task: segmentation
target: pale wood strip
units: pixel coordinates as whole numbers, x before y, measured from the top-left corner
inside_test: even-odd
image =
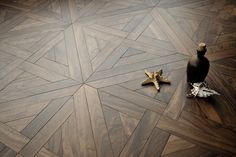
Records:
[[[28,117],[20,119],[19,119],[5,123],[6,124],[19,132],[20,132],[35,118],[35,116],[30,116],[32,117]]]
[[[138,105],[140,107],[154,111],[160,114],[164,111],[165,105],[157,100],[151,98],[140,94],[125,88],[121,87],[117,85],[113,85],[115,86],[111,86],[100,89],[108,93],[118,97],[134,104]]]
[[[42,16],[38,14],[31,12],[29,12],[25,15],[27,16],[34,19],[45,22],[46,23],[54,23],[58,22],[58,19],[54,18],[55,17],[50,17]]]
[[[142,118],[137,127],[133,133],[122,151],[120,155],[120,157],[135,156],[139,156],[144,145],[148,139],[152,132],[160,116],[154,112],[148,110],[148,111],[145,112]]]
[[[163,28],[160,28],[154,20],[153,21],[149,26],[149,29],[150,31],[154,36],[156,38],[163,41],[168,41],[168,40],[164,32],[163,33]],[[143,35],[145,36],[145,32]]]
[[[89,82],[87,84],[92,86],[96,88],[100,88],[105,87],[112,85],[119,84],[124,82],[133,80],[135,78],[143,78],[143,70],[139,71],[137,71],[128,73],[126,74],[118,75],[111,77],[98,80]]]
[[[152,132],[142,151],[143,152],[141,152],[139,157],[156,157],[161,156],[162,153],[164,149],[169,137],[169,133],[163,131],[155,127]]]
[[[128,36],[128,33],[124,31],[119,31],[121,30],[111,28],[109,27],[96,24],[89,26],[91,28],[102,32],[114,35],[119,37],[124,38]]]
[[[215,136],[204,131],[206,129],[201,129],[200,127],[196,126],[190,122],[186,119],[180,119],[177,121],[172,119],[165,116],[163,116],[160,120],[157,125],[160,129],[167,131],[174,135],[179,136],[194,143],[201,145],[204,147],[209,147],[207,148],[213,149],[217,151],[221,151],[228,154],[234,154],[236,153],[235,148],[235,143],[231,140],[226,143],[221,139],[224,139],[224,133],[223,129],[221,133],[223,135],[220,137],[215,137]],[[207,126],[204,124],[207,128],[212,128],[213,130],[212,129],[213,133],[216,128],[217,130],[217,125],[213,126],[212,125],[211,123],[208,123]],[[228,132],[229,130],[226,129],[224,130]],[[234,137],[236,137],[235,134]]]
[[[206,17],[204,16],[213,17],[217,15],[217,12],[209,10],[202,10],[189,8],[179,7],[174,7],[176,8],[172,8],[168,10],[175,10],[181,13],[184,12],[182,13],[187,13],[191,15],[192,14],[196,16],[196,15],[200,15]]]
[[[33,63],[34,63],[46,54],[48,50],[51,50],[49,49],[53,48],[53,46],[63,39],[64,36],[62,32],[61,32],[48,42],[35,53],[26,60]]]
[[[7,110],[3,109],[0,111],[1,115],[0,116],[0,120],[3,122],[10,122],[10,125],[12,120],[14,125],[15,122],[13,121],[16,121],[20,119],[34,116],[38,114],[48,103],[47,101],[45,102],[37,103],[33,103],[29,105],[25,104],[17,106],[17,105],[9,107],[8,108]],[[20,125],[19,127],[21,127],[21,126],[19,122],[18,123],[17,125]],[[18,128],[17,126],[16,127]]]
[[[98,68],[107,58],[113,51],[115,49],[119,46],[122,41],[122,40],[118,38],[119,39],[114,39],[105,46],[92,61],[92,65],[94,70]]]
[[[85,86],[82,86],[79,90],[79,91],[75,93],[73,97],[74,99],[74,110],[77,123],[77,129],[79,138],[79,142],[80,146],[79,148],[80,156],[83,157],[88,157],[86,156],[92,157],[96,157],[96,149],[94,141],[93,136],[92,128],[90,120],[90,115],[89,113],[87,101],[85,93]]]
[[[204,0],[176,0],[174,1],[170,0],[167,0],[163,1],[159,1],[161,2],[157,5],[163,8],[172,8],[180,6],[195,3],[193,2],[206,1]]]
[[[172,16],[176,16],[182,18],[188,19],[189,20],[200,21],[205,17],[201,15],[197,15],[186,12],[181,11],[181,9],[169,8],[168,11]]]
[[[81,72],[80,61],[78,57],[78,53],[77,52],[75,40],[72,26],[70,26],[70,27],[66,29],[64,33],[65,33],[65,40],[67,52],[68,62],[69,69],[70,75],[70,77],[81,82],[83,81],[82,78]]]
[[[30,55],[32,55],[29,51],[20,49],[21,48],[15,47],[14,46],[4,43],[0,43],[0,50],[4,51],[5,52],[18,57],[23,59],[27,59]]]
[[[120,29],[123,28],[132,18],[132,16],[122,15],[115,15],[117,16],[107,17],[103,18],[105,19],[101,19],[101,21],[97,22],[98,24],[114,28],[118,28],[118,30],[122,30]],[[123,27],[115,27],[119,25],[120,25]],[[122,31],[124,31],[123,29]],[[125,32],[127,32],[126,30]]]
[[[103,92],[99,92],[100,97],[101,101],[102,104],[118,111],[122,113],[126,114],[131,117],[133,117],[137,119],[141,119],[142,116],[145,110],[145,109],[138,106],[125,100],[119,98],[107,93]]]
[[[169,42],[157,39],[151,38],[152,37],[142,36],[144,35],[140,36],[137,40],[138,41],[154,47],[155,47],[165,50],[172,51],[176,51],[175,47]],[[168,55],[168,53],[166,54],[165,52],[165,55]],[[155,21],[154,23],[156,24]],[[154,29],[156,28],[152,28]],[[155,31],[157,30],[153,30]]]
[[[187,84],[185,76],[180,82],[175,92],[170,101],[163,114],[164,115],[169,117],[173,119],[178,119],[178,118],[182,111],[185,105],[186,101],[186,86]]]
[[[12,71],[4,77],[5,78],[0,79],[0,91],[3,89],[10,83],[14,80],[15,80],[17,76],[21,75],[23,72],[22,70],[16,68],[16,69]]]
[[[53,50],[54,50],[54,57],[52,54],[52,58],[56,60],[55,61],[64,65],[68,66],[68,59],[66,47],[66,43],[65,40],[63,40],[55,46]]]
[[[18,58],[15,59],[15,60],[7,65],[2,69],[0,71],[0,79],[1,79],[8,74],[13,70],[19,66],[23,61],[22,59]]]
[[[38,12],[35,12],[38,14],[43,17],[44,17],[48,18],[46,17],[53,18],[58,22],[63,23],[62,20],[62,15],[60,14],[58,14],[53,11],[49,9],[50,10],[46,9],[43,9]],[[57,4],[58,6],[60,5],[58,4]],[[51,5],[50,3],[49,6]],[[61,9],[62,11],[62,8]]]
[[[24,70],[28,72],[38,76],[42,78],[52,82],[59,81],[65,79],[66,79],[66,77],[56,74],[55,72],[49,71],[48,70],[38,66],[29,62],[24,62],[24,63],[20,65],[20,69]]]
[[[121,57],[128,49],[129,47],[127,45],[121,44],[121,45],[117,47],[114,51],[112,51],[111,55],[109,55],[105,61],[104,61],[98,69],[97,71],[107,70],[108,69],[112,68],[113,66]]]
[[[119,60],[114,66],[115,67],[126,65],[132,64],[140,62],[147,60],[153,59],[154,58],[158,56],[152,54],[146,53],[140,53],[142,54],[133,55],[128,57],[124,57]]]
[[[38,65],[44,68],[57,73],[67,77],[69,77],[69,72],[68,67],[62,64],[60,64],[56,62],[49,60],[43,57],[44,58],[39,59],[36,63]]]
[[[178,51],[184,54],[189,55],[189,52],[185,47],[181,41],[175,33],[170,27],[168,24],[163,18],[159,11],[159,8],[156,8],[152,10],[152,13],[151,11],[153,17],[155,21],[159,26],[160,27],[164,28],[165,29],[164,33],[165,32],[168,38],[176,48]]]
[[[81,27],[77,25],[74,26],[74,31],[77,45],[78,55],[79,53],[79,58],[81,66],[82,73],[83,77],[83,80],[87,80],[87,78],[91,75],[93,71],[91,62],[90,61],[89,53],[87,48],[87,44],[85,38],[84,32],[82,28],[83,27]]]
[[[17,131],[11,128],[5,124],[4,125],[1,121],[0,124],[0,142],[4,143],[6,146],[10,148],[16,152],[18,152],[23,148],[25,144],[29,142],[29,140],[24,136]]]
[[[96,23],[103,24],[109,26],[110,24],[110,26],[114,24],[118,24],[116,23],[120,21],[126,22],[130,21],[128,25],[132,26],[128,28],[129,29],[124,29],[121,31],[130,32],[132,30],[133,30],[131,27],[136,26],[149,11],[151,9],[146,9],[148,10],[140,10],[127,12],[119,14],[113,14],[110,16],[106,16],[93,21],[88,21],[88,23],[86,24],[90,25],[94,23]],[[136,21],[136,24],[132,24],[131,20],[132,22]],[[110,13],[106,13],[106,15],[112,13],[111,11]],[[138,18],[139,16],[139,20],[138,22]],[[141,15],[141,19],[140,17]],[[92,23],[89,23],[90,22]],[[130,31],[129,30],[130,28]]]
[[[151,22],[152,22],[153,18],[150,14],[146,15],[145,18],[141,21],[142,22],[138,24],[137,27],[135,27],[133,31],[127,36],[127,39],[135,40],[139,37],[142,32],[143,34],[143,32]]]
[[[91,87],[87,86],[85,86],[85,91],[87,99],[88,106],[90,114],[92,127],[93,132],[94,136],[94,141],[96,146],[97,152],[97,156],[100,157],[109,157],[113,156],[113,154],[107,128],[106,126],[104,117],[101,105],[98,94],[97,90]]]
[[[61,128],[63,127],[60,127],[50,138],[44,146],[45,148],[54,153],[58,155],[58,156],[62,156],[63,152],[62,143],[62,130]]]
[[[93,37],[96,38],[108,41],[113,41],[110,39],[116,38],[120,38],[116,36],[114,36],[114,35],[99,31],[95,29],[92,29],[88,27],[83,27],[84,33],[84,34],[88,36],[88,35]]]
[[[62,148],[63,156],[68,156],[75,157],[80,156],[80,148],[78,136],[79,138],[79,136],[76,125],[77,123],[75,118],[75,114],[74,111],[71,115],[65,122],[62,126],[62,136],[61,134],[62,140]]]
[[[100,0],[102,1],[97,2],[99,1],[92,1],[87,5],[80,10],[78,14],[80,15],[78,17],[86,16],[90,16],[95,15],[97,11],[103,7],[106,2],[105,0]]]
[[[42,33],[57,32],[63,31],[66,27],[68,27],[69,24],[60,23],[56,22],[58,23],[49,24],[45,24],[38,26],[37,26],[30,28],[26,28],[19,30],[14,30],[6,33],[2,33],[0,36],[0,39],[5,38],[14,37],[26,34],[29,34],[37,32],[41,31],[40,32]]]
[[[52,100],[35,118],[29,123],[29,125],[23,129],[21,133],[30,139],[34,137],[41,128],[53,117],[69,98],[69,96],[65,97],[64,97]]]
[[[16,57],[8,53],[6,53],[1,50],[0,51],[0,60],[1,68],[0,69],[1,69],[7,65],[8,64],[12,62],[16,59]]]
[[[36,95],[33,95],[33,96],[20,99],[18,99],[10,101],[2,101],[0,104],[1,113],[2,112],[12,110],[12,108],[18,107],[22,107],[26,105],[30,105],[38,103],[41,103],[55,98],[59,98],[61,97],[73,95],[73,93],[81,86],[77,85],[76,86],[72,86],[70,87],[64,88],[57,90],[44,93]]]
[[[0,102],[3,101],[8,101],[17,99],[32,96],[38,94],[39,94],[56,90],[63,88],[70,87],[74,85],[79,84],[77,82],[69,79],[65,80],[64,80],[52,83],[48,83],[37,87],[37,88],[32,86],[32,87],[21,90],[4,90],[1,92],[0,93]]]
[[[134,30],[138,23],[140,23],[143,18],[144,18],[146,14],[137,14],[139,15],[135,15],[132,19],[133,20],[129,20],[131,21],[121,30],[128,32],[132,32],[130,31]]]
[[[41,40],[38,41],[30,47],[28,48],[30,52],[36,53],[38,51],[43,47],[49,42],[55,38],[56,38],[57,35],[59,35],[59,32],[48,32],[46,35],[39,39]]]
[[[146,13],[152,9],[149,6],[145,5],[137,5],[139,6],[127,7],[123,9],[115,10],[116,11],[107,12],[103,13],[90,16],[88,16],[82,17],[78,19],[78,22],[83,25],[89,25],[94,23],[106,17],[120,15],[128,14],[129,15],[142,13]]]
[[[169,54],[173,54],[174,52],[172,48],[170,52],[167,48],[167,50],[160,47],[157,46],[159,45],[154,46],[153,44],[149,44],[138,41],[136,41],[125,39],[123,44],[135,49],[150,53],[156,55],[161,56],[165,56]]]
[[[37,154],[37,153],[41,148],[48,140],[53,134],[63,123],[71,114],[73,111],[73,100],[71,97],[63,106],[49,121],[32,139],[20,152],[21,155],[25,156],[32,157]]]
[[[43,147],[37,154],[35,157],[59,157],[57,155]]]

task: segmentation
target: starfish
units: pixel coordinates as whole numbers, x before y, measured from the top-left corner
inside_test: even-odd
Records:
[[[158,91],[160,91],[160,88],[159,83],[165,83],[170,84],[171,82],[167,79],[165,79],[162,75],[163,71],[161,70],[160,70],[156,72],[149,72],[146,70],[145,69],[145,73],[148,77],[148,79],[142,82],[142,85],[145,85],[153,83]]]

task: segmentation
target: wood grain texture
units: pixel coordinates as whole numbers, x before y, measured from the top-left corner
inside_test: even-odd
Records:
[[[30,156],[45,157],[127,157],[131,156],[150,157],[154,156],[167,157],[190,157],[236,156],[235,148],[236,118],[236,100],[235,96],[236,86],[236,30],[235,13],[236,3],[231,0],[109,0],[18,0],[14,1],[0,0],[0,156],[7,157],[11,156],[26,157]],[[187,99],[186,94],[189,90],[185,76],[188,59],[196,53],[196,45],[203,41],[208,46],[206,55],[210,62],[210,70],[206,79],[210,88],[219,92],[221,96],[215,96],[205,99]],[[157,71],[161,69],[165,77],[171,81],[171,85],[160,85],[160,93],[152,86],[141,86],[141,82],[146,78],[144,71]]]
[[[74,96],[73,95],[74,101],[75,114],[77,122],[77,127],[79,138],[79,143],[80,147],[79,148],[80,156],[84,157],[89,156],[94,157],[92,156],[96,156],[96,149],[94,141],[93,134],[90,117],[86,95],[85,90],[85,86],[82,86],[78,92],[76,92]]]
[[[56,130],[69,116],[73,111],[73,99],[69,99],[64,105],[57,113],[54,117],[50,119],[50,120],[40,131],[37,135],[32,138],[32,140],[19,152],[24,156],[34,156],[47,141],[50,137]],[[42,136],[43,135],[45,136]]]
[[[17,152],[23,148],[25,144],[29,142],[28,138],[26,138],[26,137],[15,130],[6,125],[2,123],[0,123],[1,132],[1,136],[0,137],[1,137],[0,141],[13,150],[15,150]]]
[[[113,156],[113,153],[111,148],[110,139],[108,135],[107,128],[104,117],[103,112],[99,98],[97,90],[91,87],[87,86],[85,86],[85,92],[87,99],[88,106],[90,114],[91,119],[91,123],[94,136],[94,142],[96,146],[98,156]]]
[[[157,122],[159,118],[159,115],[155,113],[150,111],[146,111],[143,116],[140,122],[132,135],[126,144],[120,155],[121,156],[125,157],[128,156],[137,156],[140,154],[141,150],[148,139]]]

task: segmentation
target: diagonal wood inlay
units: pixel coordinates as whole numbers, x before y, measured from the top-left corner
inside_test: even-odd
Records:
[[[28,157],[32,156],[41,157],[186,157],[236,156],[236,99],[235,95],[236,87],[236,2],[231,0],[67,0],[0,0],[0,157]],[[205,42],[207,46],[207,56],[211,64],[209,73],[206,80],[210,87],[222,95],[206,99],[187,99],[185,95],[189,87],[186,82],[186,67],[188,59],[196,53],[195,49],[199,42]],[[146,79],[144,71],[156,71],[161,69],[164,71],[164,76],[172,82],[170,86],[161,86],[161,92],[157,92],[153,86],[141,86],[141,82]]]

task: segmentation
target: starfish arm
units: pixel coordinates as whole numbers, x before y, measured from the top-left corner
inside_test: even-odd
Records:
[[[160,91],[159,83],[156,81],[153,82],[157,90]]]
[[[152,83],[153,82],[152,79],[148,79],[144,81],[143,80],[142,85],[146,85]]]
[[[148,70],[145,70],[145,74],[150,78],[152,78],[152,73],[147,71]]]
[[[167,79],[163,78],[165,77],[160,77],[159,81],[163,83],[167,83],[170,84],[171,82]]]

